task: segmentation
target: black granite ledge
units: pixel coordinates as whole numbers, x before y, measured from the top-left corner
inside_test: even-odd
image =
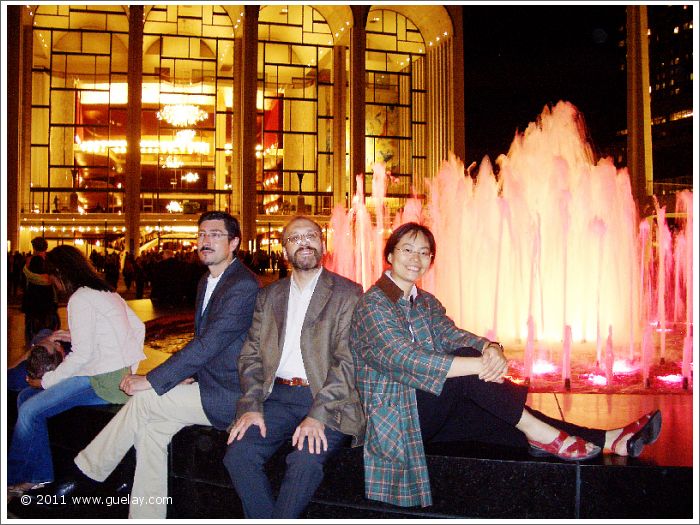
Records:
[[[600,457],[580,464],[549,458],[533,458],[524,450],[470,443],[441,443],[429,445],[426,450],[434,502],[433,506],[403,508],[368,500],[364,496],[364,483],[361,448],[345,448],[327,463],[325,479],[303,517],[320,519],[343,518],[390,519],[394,518],[565,519],[583,518],[670,519],[691,518],[693,510],[693,473],[691,467],[666,467],[639,459]],[[169,483],[172,502],[168,510],[168,518],[243,518],[241,506],[222,461],[226,448],[226,433],[207,426],[191,426],[180,431],[171,442]],[[99,407],[78,407],[52,418],[49,426],[57,478],[71,467],[73,458],[99,431],[120,407],[110,405]],[[8,515],[27,519],[124,518],[128,511],[127,505],[99,506],[21,506],[16,500],[8,506]],[[108,481],[111,487],[132,479],[135,460],[133,449]],[[273,487],[278,487],[284,471],[284,457],[287,450],[282,450],[269,461],[268,469]]]

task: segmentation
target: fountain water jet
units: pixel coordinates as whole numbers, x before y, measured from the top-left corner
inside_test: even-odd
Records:
[[[605,363],[605,369],[606,381],[608,385],[612,384],[613,373],[614,359],[614,353],[612,331],[612,326],[608,326],[608,337],[606,342]]]
[[[568,324],[565,328],[562,355],[562,379],[566,390],[571,390],[571,353],[572,341],[571,328]]]
[[[693,339],[693,301],[692,297],[693,283],[692,265],[693,257],[693,233],[692,192],[684,191],[677,194],[676,199],[676,209],[686,217],[684,227],[678,239],[684,241],[677,244],[683,248],[678,250],[674,260],[677,266],[675,275],[680,276],[677,280],[677,295],[679,303],[681,295],[680,291],[681,285],[685,286],[686,297],[685,301],[686,325],[686,334],[684,340],[682,363],[683,388],[687,389],[689,384],[692,355]],[[676,303],[677,318],[681,318],[680,309]]]
[[[670,269],[669,260],[669,252],[671,248],[671,237],[670,232],[666,224],[665,207],[660,207],[655,196],[654,200],[657,216],[657,252],[658,256],[657,285],[657,307],[658,325],[660,333],[660,346],[661,362],[665,363],[666,351],[666,289],[667,275]]]
[[[535,340],[539,349],[560,348],[569,328],[574,355],[589,342],[596,341],[598,364],[603,363],[601,327],[609,326],[608,341],[613,330],[618,346],[629,345],[629,360],[643,355],[643,338],[647,325],[665,318],[666,305],[673,303],[675,315],[683,315],[679,302],[659,299],[660,283],[664,294],[678,282],[687,285],[693,258],[675,262],[672,271],[683,271],[684,280],[659,278],[674,257],[674,252],[654,253],[655,237],[664,238],[665,220],[660,212],[655,229],[651,230],[638,217],[626,168],[617,169],[608,157],[595,162],[581,115],[572,104],[561,102],[552,108],[545,107],[539,118],[522,133],[517,133],[507,155],[498,156],[498,177],[487,157],[481,163],[475,178],[465,175],[464,165],[451,155],[432,181],[427,181],[428,198],[424,207],[418,199],[409,199],[402,213],[389,220],[383,205],[384,184],[373,184],[372,202],[377,223],[373,225],[359,184],[351,210],[332,214],[328,245],[330,254],[327,266],[369,287],[384,269],[382,256],[369,256],[361,263],[356,257],[367,251],[380,254],[390,228],[411,220],[428,224],[435,235],[438,247],[433,268],[424,276],[421,286],[438,297],[459,326],[513,345],[527,341],[529,367],[542,356],[533,356]],[[683,227],[690,247],[692,216]],[[690,300],[686,300],[685,315],[691,332]],[[383,165],[374,165],[375,177],[384,178]],[[338,242],[341,231],[345,240],[355,237],[352,243]],[[333,225],[340,217],[346,224],[336,229]],[[692,215],[690,204],[685,212]]]

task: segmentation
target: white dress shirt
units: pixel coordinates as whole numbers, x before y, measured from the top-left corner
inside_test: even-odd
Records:
[[[207,279],[207,284],[202,304],[202,309],[201,313],[203,314],[208,304],[210,298],[216,286],[223,275],[223,271],[219,276],[213,277],[210,273]]]
[[[310,282],[301,290],[292,275],[287,310],[284,343],[281,359],[275,376],[287,379],[298,378],[307,379],[300,346],[301,333],[306,313],[319,278],[322,271],[322,267]]]

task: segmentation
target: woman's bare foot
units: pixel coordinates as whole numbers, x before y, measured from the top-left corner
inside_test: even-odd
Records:
[[[624,431],[624,428],[619,428],[606,431],[605,440],[605,451],[621,456],[627,456],[627,442],[632,435],[625,436],[616,443],[616,441]]]
[[[606,432],[605,449],[612,453],[622,456],[638,457],[641,453],[645,446],[654,443],[657,439],[661,431],[662,419],[660,410],[655,410],[630,423],[623,428],[613,429]]]

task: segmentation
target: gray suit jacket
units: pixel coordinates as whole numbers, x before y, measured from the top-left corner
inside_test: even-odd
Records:
[[[348,339],[350,321],[356,304],[362,293],[361,287],[355,283],[330,271],[323,269],[311,299],[305,318],[301,335],[301,347],[303,362],[314,400],[308,415],[320,421],[329,427],[352,436],[354,445],[360,445],[364,437],[365,421],[358,393],[355,387],[353,358],[349,350]],[[237,404],[237,416],[249,411],[264,412],[263,404],[272,390],[284,343],[286,315],[291,281],[291,276],[266,286],[258,295],[252,325],[239,359],[239,374],[243,394]]]
[[[260,286],[257,277],[236,258],[223,273],[209,300],[205,312],[201,312],[207,282],[208,272],[199,280],[196,302],[194,338],[183,348],[147,374],[147,378],[158,395],[162,395],[187,378],[195,377],[199,384],[203,409],[212,425],[219,429],[225,429],[234,418],[236,402],[241,392],[238,378],[237,361],[252,319],[255,302]]]

